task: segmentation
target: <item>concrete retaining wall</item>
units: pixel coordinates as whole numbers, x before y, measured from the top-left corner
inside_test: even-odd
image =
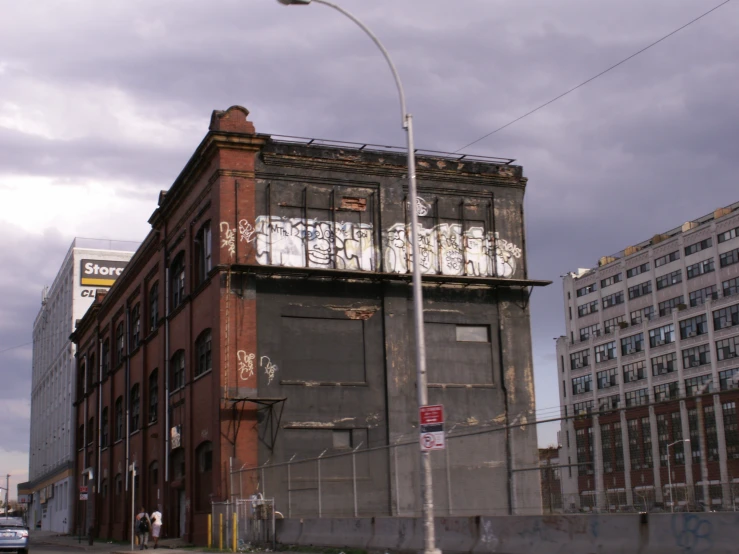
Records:
[[[463,517],[435,518],[437,547],[449,554],[479,553],[526,554],[539,551],[554,554],[620,554],[731,553],[739,552],[739,512],[717,513],[553,515],[549,516]],[[279,544],[366,549],[370,551],[417,552],[423,549],[423,521],[419,518],[378,517],[374,518],[333,518],[278,521],[277,536]]]

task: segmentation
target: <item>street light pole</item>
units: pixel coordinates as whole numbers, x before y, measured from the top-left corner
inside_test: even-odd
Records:
[[[392,72],[399,95],[402,128],[406,131],[407,145],[407,170],[411,223],[412,275],[413,308],[414,320],[417,399],[419,407],[428,404],[425,339],[423,315],[423,298],[419,254],[417,200],[415,154],[413,135],[412,115],[407,112],[404,92],[401,80],[396,68],[388,52],[378,38],[359,20],[352,14],[335,4],[325,0],[277,0],[284,5],[306,5],[313,1],[335,9],[350,19],[364,31],[381,51]],[[440,554],[435,544],[433,489],[430,454],[428,451],[420,451],[420,479],[423,508],[424,534],[424,553],[429,554]]]
[[[690,443],[690,439],[684,439],[673,442],[667,445],[667,455],[668,475],[668,479],[670,494],[671,512],[674,512],[674,507],[673,492],[671,476],[670,450],[670,447],[681,442]]]

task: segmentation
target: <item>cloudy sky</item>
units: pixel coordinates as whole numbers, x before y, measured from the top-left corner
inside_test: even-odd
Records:
[[[0,353],[2,424],[0,428],[0,473],[10,472],[15,483],[27,477],[31,347],[9,348],[29,342],[43,284],[50,284],[74,236],[142,240],[159,191],[168,188],[206,131],[211,111],[239,103],[250,110],[258,132],[403,145],[395,89],[384,61],[370,41],[350,21],[323,5],[285,7],[272,0],[133,0],[114,2],[36,0],[4,4],[0,25],[0,231],[6,239],[0,250]],[[530,179],[526,202],[530,276],[554,281],[554,286],[534,292],[532,307],[538,407],[545,416],[558,404],[554,338],[564,332],[560,275],[575,268],[594,266],[598,258],[738,200],[739,91],[739,2],[729,2],[710,15],[556,103],[469,148],[468,153],[516,158]],[[363,20],[384,40],[404,81],[419,148],[454,151],[612,65],[724,1],[666,0],[517,0],[336,0]]]

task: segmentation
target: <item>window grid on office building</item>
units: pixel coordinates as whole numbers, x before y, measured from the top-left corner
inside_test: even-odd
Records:
[[[625,394],[625,399],[626,407],[630,407],[635,406],[644,405],[649,403],[649,398],[648,389],[644,388],[639,390],[631,391],[627,391]]]
[[[677,381],[673,381],[675,382],[664,383],[654,386],[654,392],[655,402],[665,401],[677,398],[679,393],[679,385]]]
[[[677,251],[672,252],[660,257],[655,259],[654,262],[655,268],[660,267],[669,263],[680,259],[680,254],[679,250],[675,250]]]
[[[627,355],[643,351],[644,333],[639,333],[621,339],[621,349],[622,355]]]
[[[690,307],[695,307],[704,304],[708,299],[715,300],[718,298],[718,291],[716,285],[712,285],[689,293],[689,303]]]
[[[688,369],[697,367],[711,363],[710,347],[709,343],[682,350],[683,365],[684,369]]]
[[[680,306],[684,304],[684,297],[682,295],[663,301],[658,304],[658,312],[660,317],[668,315]]]
[[[722,282],[722,293],[724,297],[735,295],[739,290],[739,277],[731,279]]]
[[[618,385],[617,376],[617,368],[613,368],[597,372],[596,376],[598,389],[603,389],[612,387]]]
[[[571,364],[571,370],[575,370],[583,368],[589,366],[589,350],[585,350],[576,352],[570,354]]]
[[[627,364],[623,366],[624,383],[634,382],[640,380],[647,378],[645,367],[645,360],[641,360],[630,364]]]
[[[682,340],[696,336],[699,336],[708,333],[708,326],[706,314],[701,314],[679,322],[680,334]]]
[[[649,330],[650,346],[654,348],[655,347],[674,342],[674,324],[669,324],[661,327]]]
[[[677,270],[668,274],[660,276],[656,278],[656,289],[661,290],[680,283],[682,282],[682,270]]]
[[[698,392],[701,387],[706,383],[712,383],[712,377],[710,374],[685,379],[685,391],[686,397],[695,396]],[[709,386],[705,392],[710,392],[712,388],[709,384]]]
[[[619,327],[621,323],[625,321],[625,316],[621,315],[604,321],[604,333],[609,334],[615,330]]]
[[[736,406],[735,401],[731,401],[722,403],[722,407],[724,426],[724,431],[727,454],[727,458],[733,460],[739,459],[739,438],[737,425]]]
[[[731,251],[724,253],[720,255],[720,267],[726,267],[735,264],[739,262],[739,248],[738,248]]]
[[[735,375],[739,372],[739,368],[733,368],[719,372],[719,376],[720,390],[724,391],[732,389],[737,388],[737,383],[733,380]]]
[[[630,319],[632,326],[643,322],[644,321],[648,321],[654,318],[654,307],[650,305],[641,309],[630,312]]]
[[[671,373],[676,371],[676,353],[672,352],[667,354],[651,358],[652,375],[654,376]]]
[[[616,358],[616,341],[612,341],[607,343],[596,346],[594,350],[595,352],[595,359],[596,363],[611,360]]]
[[[714,258],[710,258],[702,261],[691,265],[686,268],[687,276],[689,280],[714,271]]]
[[[713,313],[714,330],[718,330],[734,326],[739,325],[739,304],[735,304],[715,311]]]

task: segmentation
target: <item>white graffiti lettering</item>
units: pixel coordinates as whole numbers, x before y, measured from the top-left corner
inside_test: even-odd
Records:
[[[274,378],[275,374],[278,370],[278,366],[273,363],[268,356],[262,356],[260,359],[260,367],[264,368],[268,381],[267,385],[271,384],[271,383]]]
[[[515,273],[516,265],[515,259],[521,256],[521,249],[502,239],[497,239],[492,232],[485,233],[483,227],[471,227],[463,233],[461,224],[450,224],[444,223],[429,229],[421,227],[419,231],[419,261],[422,273],[427,274],[510,277]],[[412,248],[410,238],[410,227],[402,223],[397,223],[388,229],[384,254],[385,267],[388,272],[405,273],[409,272],[412,258]]]
[[[248,353],[240,349],[237,353],[238,367],[241,380],[246,380],[254,376],[254,367],[255,353]]]
[[[239,220],[239,228],[240,240],[249,243],[253,242],[256,238],[256,232],[254,228],[246,219]]]
[[[334,222],[309,219],[259,216],[256,221],[257,261],[264,265],[276,265],[292,267],[311,267],[374,271],[374,242],[372,225],[347,222]]]
[[[232,257],[235,255],[236,249],[235,243],[236,231],[230,228],[229,223],[224,221],[220,223],[221,241],[221,248],[227,248],[230,256]]]
[[[293,267],[306,267],[375,271],[375,248],[372,224],[322,221],[311,219],[258,216],[252,233],[246,235],[256,241],[257,260],[259,264]],[[423,274],[511,277],[516,273],[517,261],[522,255],[521,249],[514,244],[481,227],[471,227],[462,232],[462,223],[441,223],[432,228],[419,228],[419,262]],[[411,271],[412,252],[410,225],[397,223],[388,228],[384,236],[383,257],[385,271],[393,273],[407,273]],[[240,230],[243,240],[246,232]]]
[[[427,201],[420,197],[416,197],[416,212],[419,217],[426,216],[431,210],[431,205]]]

